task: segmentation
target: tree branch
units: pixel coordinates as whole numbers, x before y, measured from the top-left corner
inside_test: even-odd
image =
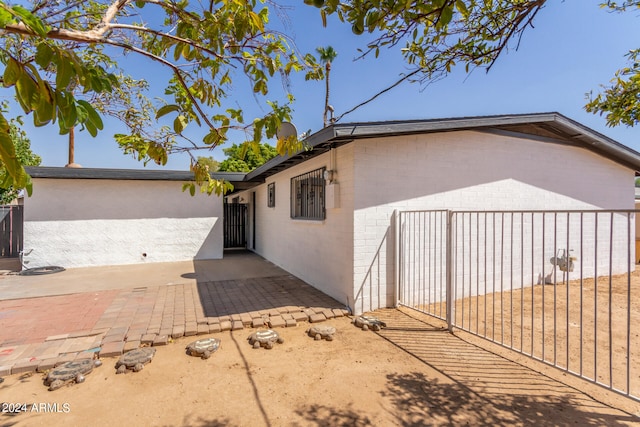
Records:
[[[106,32],[110,30],[111,26],[110,24],[112,20],[116,17],[117,13],[121,10],[128,4],[130,0],[115,0],[107,9],[100,23],[93,29],[98,35],[103,36]]]
[[[128,24],[110,24],[110,28],[115,29],[129,29],[129,30],[145,32],[187,44],[211,55],[219,59],[224,59],[224,56],[201,45],[196,43],[192,40],[186,39],[163,32],[144,27],[137,26]]]
[[[81,31],[58,28],[55,28],[46,33],[46,38],[69,41],[73,41],[85,43],[101,43],[105,42],[105,39],[93,30],[87,31]],[[34,36],[41,37],[27,27],[21,22],[7,25],[0,32],[0,34],[7,33],[28,36]]]
[[[159,56],[153,54],[147,51],[125,43],[104,38],[103,43],[123,48],[123,49],[131,51],[147,57],[168,67],[174,72],[174,74],[185,91],[186,95],[198,111],[201,117],[210,128],[219,134],[218,128],[212,124],[207,115],[205,114],[200,105],[193,95],[192,95],[186,82],[182,76],[180,69],[174,64]]]

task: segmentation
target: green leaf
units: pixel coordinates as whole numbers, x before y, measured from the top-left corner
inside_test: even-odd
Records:
[[[187,125],[187,119],[182,115],[178,115],[174,121],[174,131],[179,134],[182,133],[182,132]]]
[[[87,123],[84,123],[88,126],[90,125],[96,129],[96,134],[91,135],[95,137],[97,133],[97,130],[103,130],[103,122],[100,116],[92,105],[88,102],[84,100],[78,100],[77,103],[83,107],[87,115]],[[89,128],[90,132],[91,134],[91,130]]]
[[[177,61],[180,57],[184,48],[186,47],[186,45],[182,43],[177,43],[174,50],[174,60]]]
[[[13,85],[17,82],[23,71],[22,66],[14,58],[10,57],[4,73],[3,78],[3,82],[5,87],[9,87]]]
[[[31,112],[38,104],[39,100],[38,87],[34,80],[27,73],[22,73],[15,85],[17,98],[23,109],[26,113]]]
[[[30,176],[28,174],[27,177],[27,182],[25,186],[24,187],[26,191],[28,196],[31,197],[33,190],[33,184]],[[26,174],[26,171],[25,172]]]
[[[84,128],[86,128],[89,133],[92,137],[96,137],[98,132],[98,130],[91,122],[87,121],[83,123]]]
[[[39,103],[34,112],[34,125],[38,127],[45,125],[56,119],[55,118],[55,107],[54,103],[45,96],[41,96]]]
[[[47,30],[43,22],[35,15],[21,5],[16,5],[12,7],[12,10],[16,16],[20,18],[24,24],[37,34],[42,37],[46,37]]]
[[[58,91],[56,94],[56,102],[58,106],[58,117],[60,121],[60,126],[61,134],[66,134],[70,128],[76,125],[78,117],[75,99],[71,93]]]
[[[77,103],[82,106],[85,110],[87,114],[87,119],[95,125],[98,129],[103,129],[103,124],[102,120],[100,116],[92,105],[88,102],[84,100],[78,100]]]
[[[11,24],[15,22],[15,21],[12,14],[3,8],[0,7],[0,28],[4,28],[9,24]]]
[[[448,26],[452,19],[453,15],[453,7],[451,6],[447,6],[442,9],[440,16],[440,18],[438,21],[438,27],[443,28],[447,26]]]
[[[5,117],[0,112],[0,161],[3,165],[6,173],[5,182],[3,186],[9,185],[19,188],[25,187],[29,182],[29,178],[16,154],[14,142],[10,134],[10,127]]]
[[[466,20],[469,16],[469,11],[464,1],[462,0],[456,0],[456,1],[455,5],[457,9],[463,16]]]
[[[208,145],[216,145],[221,142],[221,137],[219,133],[216,129],[212,129],[211,131],[206,134],[203,138],[203,142]]]
[[[165,105],[159,108],[156,114],[156,119],[158,119],[169,113],[180,110],[178,109],[180,108],[176,105],[170,104],[169,105]]]
[[[43,42],[38,44],[36,53],[35,58],[36,63],[43,69],[47,68],[51,62],[53,58],[54,53],[53,49]]]
[[[67,88],[72,78],[74,73],[72,64],[70,60],[67,56],[63,54],[59,54],[57,63],[56,84],[58,90],[63,90]]]

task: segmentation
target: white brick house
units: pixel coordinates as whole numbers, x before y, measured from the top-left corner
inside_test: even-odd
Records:
[[[307,141],[312,148],[297,155],[276,158],[246,176],[245,180],[263,182],[234,196],[249,202],[249,228],[248,247],[265,258],[353,308],[356,313],[394,305],[396,274],[394,270],[395,243],[393,214],[395,210],[427,209],[482,210],[634,209],[634,176],[640,168],[640,154],[557,113],[415,121],[344,124],[333,125],[309,137]],[[317,179],[324,171],[330,171],[326,181]],[[319,219],[316,211],[320,202],[324,203]]]
[[[306,138],[308,149],[292,156],[277,157],[249,174],[217,174],[235,184],[235,191],[227,198],[247,205],[246,247],[360,313],[396,304],[398,284],[398,211],[447,209],[464,211],[614,209],[634,209],[634,177],[640,169],[640,154],[559,114],[558,113],[368,123],[334,124]],[[224,251],[223,198],[199,194],[194,197],[180,191],[181,183],[191,179],[190,172],[98,169],[28,168],[34,180],[34,196],[25,199],[24,249],[33,249],[32,265],[60,265],[67,267],[222,258]],[[614,270],[626,271],[627,236],[624,232],[624,219],[614,218],[617,244]],[[534,278],[521,286],[534,283],[538,274],[546,275],[545,265],[553,254],[542,248],[540,261],[520,273]],[[564,246],[575,247],[573,240]],[[475,274],[467,268],[466,276]]]

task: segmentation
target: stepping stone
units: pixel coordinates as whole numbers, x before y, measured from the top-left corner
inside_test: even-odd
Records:
[[[84,375],[89,374],[95,366],[100,366],[101,362],[98,360],[86,359],[74,360],[76,361],[67,362],[55,368],[46,375],[44,382],[49,388],[49,392],[60,388],[66,384],[73,383],[81,383],[85,380]]]
[[[247,338],[249,342],[254,348],[258,348],[263,347],[267,349],[272,349],[275,343],[283,343],[284,340],[278,333],[271,329],[266,329],[268,330],[263,330],[254,332]]]
[[[327,341],[332,341],[334,337],[332,336],[336,333],[336,328],[331,326],[325,325],[321,325],[317,326],[313,326],[306,331],[308,335],[316,340],[320,340],[324,339]]]
[[[208,359],[215,351],[219,349],[221,340],[216,338],[208,338],[195,341],[187,345],[186,349],[188,354],[192,356],[200,357],[203,359]]]
[[[129,370],[136,372],[138,372],[142,370],[146,364],[150,363],[154,356],[157,349],[150,347],[143,347],[127,352],[121,356],[115,366],[118,374],[126,373]]]
[[[374,331],[379,331],[383,328],[387,326],[386,323],[377,318],[373,316],[366,316],[365,315],[354,318],[353,323],[358,327],[365,331],[371,329]]]

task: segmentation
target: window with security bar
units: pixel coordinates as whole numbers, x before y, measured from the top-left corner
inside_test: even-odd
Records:
[[[275,207],[275,183],[269,183],[267,187],[267,206],[270,207]]]
[[[297,219],[320,220],[325,220],[325,184],[324,175],[325,167],[291,178],[291,219]]]

